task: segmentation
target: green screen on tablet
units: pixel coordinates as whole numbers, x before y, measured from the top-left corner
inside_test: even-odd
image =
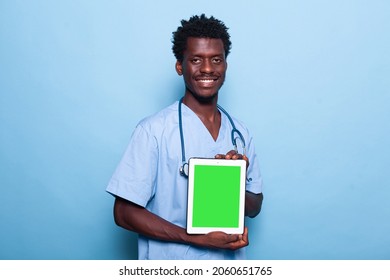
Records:
[[[225,160],[207,159],[191,158],[189,162],[188,202],[187,225],[187,233],[206,233],[212,231],[223,231],[227,233],[243,233],[244,208],[246,163],[244,160]]]

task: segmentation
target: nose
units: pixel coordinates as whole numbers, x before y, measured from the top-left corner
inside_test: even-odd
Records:
[[[209,59],[205,59],[202,63],[200,70],[203,73],[213,73],[214,71],[212,63]]]

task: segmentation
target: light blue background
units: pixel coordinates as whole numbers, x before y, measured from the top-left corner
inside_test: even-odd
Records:
[[[233,44],[226,83],[221,93],[220,103],[232,114],[245,121],[255,138],[265,185],[265,199],[261,215],[248,222],[250,229],[249,259],[390,259],[390,147],[390,91],[390,2],[385,0],[211,1],[46,1],[0,0],[0,7],[0,149],[1,183],[0,206],[0,259],[127,259],[136,257],[136,235],[117,227],[113,222],[112,211],[113,198],[105,192],[105,187],[125,148],[135,125],[142,118],[170,104],[183,93],[182,81],[175,72],[170,39],[180,20],[203,12],[221,19],[229,26]]]

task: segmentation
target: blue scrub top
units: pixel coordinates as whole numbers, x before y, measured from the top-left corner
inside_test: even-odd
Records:
[[[182,159],[178,115],[178,100],[175,103],[155,114],[140,121],[133,133],[128,146],[122,158],[107,187],[107,191],[112,194],[123,198],[144,207],[153,213],[172,223],[184,228],[186,227],[187,200],[187,179],[179,174],[179,170],[182,163]],[[232,127],[226,115],[221,113],[222,118],[220,131],[216,142],[197,115],[186,105],[182,103],[182,116],[184,140],[187,160],[191,157],[198,157],[213,158],[217,154],[224,154],[234,148],[231,141],[231,133]],[[201,248],[185,244],[181,244],[152,240],[140,235],[138,253],[140,259],[245,259],[245,248],[234,251]],[[255,193],[262,193],[262,180],[252,138],[247,129],[241,122],[233,118],[236,127],[243,134],[246,144],[246,154],[249,158],[248,177],[252,180],[246,184],[246,190]]]

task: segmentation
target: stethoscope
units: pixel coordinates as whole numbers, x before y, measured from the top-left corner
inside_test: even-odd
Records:
[[[182,121],[182,108],[183,98],[181,98],[178,104],[179,127],[181,143],[182,159],[182,164],[179,171],[181,176],[188,177],[188,163],[186,162],[185,149],[183,130]],[[244,138],[242,134],[236,127],[233,120],[226,110],[224,109],[219,105],[217,105],[217,108],[227,116],[232,127],[231,136],[231,140],[235,151],[238,152],[237,145],[237,140],[238,138],[241,142],[243,151],[243,155],[245,155],[246,151],[245,142]],[[239,136],[235,136],[236,133]]]

